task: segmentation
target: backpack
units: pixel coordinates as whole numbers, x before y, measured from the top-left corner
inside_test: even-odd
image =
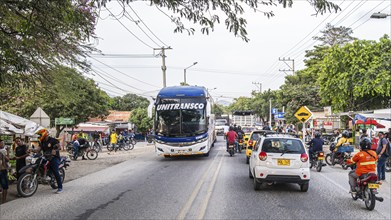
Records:
[[[390,156],[391,148],[391,144],[390,143],[386,138],[382,138],[380,141],[380,146],[381,144],[381,143],[383,140],[384,139],[387,141],[385,153],[384,151],[384,154],[387,158],[388,157]]]
[[[243,133],[239,131],[238,134],[238,139],[242,139],[243,137]]]

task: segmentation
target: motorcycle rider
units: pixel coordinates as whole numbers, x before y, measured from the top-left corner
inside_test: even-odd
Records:
[[[238,144],[236,140],[238,135],[237,134],[234,130],[235,129],[231,126],[229,129],[229,132],[227,134],[227,145],[226,147],[228,152],[228,148],[229,144],[235,144],[235,149],[237,149],[237,146]]]
[[[55,176],[58,188],[56,192],[57,194],[62,193],[63,189],[61,177],[59,172],[60,156],[59,149],[60,151],[59,141],[56,139],[49,136],[49,131],[45,128],[43,128],[39,130],[35,133],[38,135],[39,145],[36,149],[32,149],[33,152],[38,153],[42,151],[45,156],[50,162],[50,168],[53,173]]]
[[[81,146],[86,144],[87,142],[87,140],[83,138],[79,138],[75,140],[74,139],[73,145],[74,149],[74,153],[73,157],[75,157],[72,159],[77,160],[79,149]],[[84,152],[83,151],[82,160],[87,160],[84,156]]]
[[[332,161],[334,161],[334,159],[338,156],[339,152],[337,152],[339,147],[345,145],[349,145],[348,138],[348,133],[345,129],[342,133],[342,137],[339,138],[337,144],[336,143],[335,148],[332,153]]]
[[[324,142],[319,132],[316,132],[315,135],[315,139],[314,137],[311,141],[307,143],[309,146],[309,154],[310,160],[311,162],[314,158],[313,159],[313,154],[320,151],[323,151],[323,148]]]
[[[237,131],[236,130],[237,135],[238,143],[239,141],[239,140],[243,139],[244,133],[241,127],[242,126],[238,126]],[[238,151],[238,148],[235,150]]]
[[[356,164],[356,169],[349,172],[349,182],[351,190],[351,193],[354,194],[358,191],[356,189],[357,183],[357,179],[362,175],[368,173],[376,173],[376,161],[378,160],[378,156],[375,151],[371,150],[372,141],[368,138],[365,138],[360,141],[360,146],[361,150],[351,158],[351,162]]]

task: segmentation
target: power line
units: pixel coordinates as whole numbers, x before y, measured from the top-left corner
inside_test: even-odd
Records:
[[[161,87],[145,82],[140,80],[136,78],[130,76],[112,67],[111,66],[104,63],[100,61],[99,60],[92,57],[89,57],[96,61],[113,70],[132,79],[147,85],[149,85],[153,87],[159,88]]]
[[[364,0],[366,1],[360,2],[353,8],[342,18],[334,25],[337,26],[343,22],[348,17],[364,5],[367,1],[368,0]]]
[[[153,49],[153,47],[149,45],[142,40],[138,37],[123,24],[110,10],[106,7],[105,7],[108,11],[115,19],[116,20],[132,35],[138,40],[145,45],[150,48]]]
[[[104,75],[108,78],[112,79],[113,80],[117,83],[120,83],[121,84],[137,90],[140,91],[145,91],[143,90],[142,90],[133,86],[127,84],[122,81],[124,80],[119,79],[109,75],[110,74],[106,72],[97,67],[94,67],[99,70],[100,73]],[[95,71],[97,71],[96,69]]]
[[[117,1],[120,6],[123,7],[124,11],[123,12],[123,16],[130,20],[130,21],[135,23],[136,25],[148,38],[159,47],[161,46],[153,40],[139,25],[139,21],[138,21],[134,19],[133,18],[126,10],[125,8],[125,4],[123,2],[122,6],[121,3],[118,1]]]
[[[156,58],[157,56],[153,54],[105,54],[101,53],[103,54],[90,54],[90,56],[101,58]]]
[[[370,20],[371,20],[370,16],[369,18],[359,25],[352,30],[354,30],[358,29],[358,28]],[[380,11],[382,11],[386,9],[391,6],[391,4],[385,7],[385,8]]]
[[[375,9],[385,2],[385,0],[381,2],[365,14],[353,23],[350,25],[348,26],[351,27],[355,24],[360,20],[365,17],[369,14]]]
[[[168,45],[164,43],[161,39],[154,34],[154,33],[144,22],[138,15],[134,9],[128,4],[130,3],[127,3],[128,6],[133,12],[144,26],[148,29],[151,34],[165,46],[168,47]]]

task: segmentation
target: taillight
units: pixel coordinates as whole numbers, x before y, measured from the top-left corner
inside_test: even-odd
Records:
[[[265,161],[267,159],[267,155],[266,152],[262,151],[261,151],[259,155],[259,159],[262,161]]]
[[[319,152],[319,157],[323,157],[324,156],[324,152]]]
[[[302,162],[307,162],[308,160],[308,155],[306,153],[302,153],[300,158]]]
[[[248,146],[252,146],[253,142],[253,140],[249,140],[248,142]]]

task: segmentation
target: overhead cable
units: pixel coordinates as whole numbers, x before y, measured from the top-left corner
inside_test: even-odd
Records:
[[[110,10],[106,7],[106,8],[108,11],[115,19],[116,20],[132,35],[138,40],[145,45],[150,48],[153,49],[153,47],[146,43],[138,37],[123,24]]]

